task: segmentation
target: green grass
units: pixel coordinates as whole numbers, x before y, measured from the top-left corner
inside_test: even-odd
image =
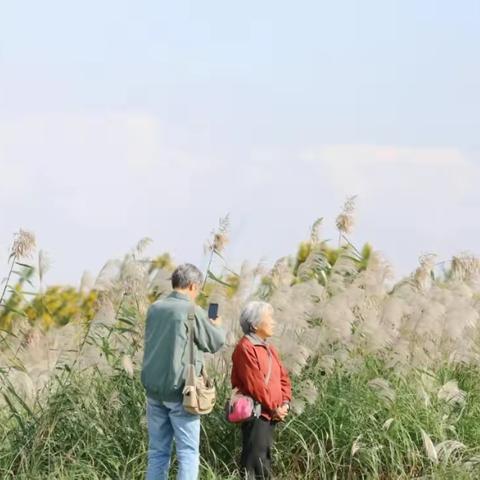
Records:
[[[418,396],[419,375],[416,371],[403,377],[383,368],[380,362],[369,361],[359,372],[351,373],[338,371],[332,375],[312,377],[319,390],[317,401],[298,416],[293,415],[277,431],[274,456],[275,471],[280,479],[313,479],[326,478],[349,479],[403,479],[414,478],[465,479],[480,478],[480,467],[475,465],[474,457],[480,455],[480,371],[467,367],[439,370],[437,376],[439,383],[455,378],[467,394],[464,406],[449,406],[432,395],[429,406]],[[146,463],[145,395],[138,378],[132,379],[121,372],[111,377],[97,370],[80,373],[59,372],[44,402],[29,410],[12,392],[7,393],[9,403],[1,411],[0,479],[143,479]],[[240,444],[239,428],[224,422],[221,399],[215,412],[202,420],[202,479],[222,479],[235,478]],[[422,442],[421,429],[428,433],[435,444],[447,440],[460,440],[466,447],[435,464],[428,459]],[[379,376],[388,379],[397,394],[394,402],[383,401],[368,385],[368,381]],[[352,456],[352,446],[356,440],[360,448]],[[228,389],[220,388],[220,398]],[[385,421],[392,419],[388,428],[384,427]]]

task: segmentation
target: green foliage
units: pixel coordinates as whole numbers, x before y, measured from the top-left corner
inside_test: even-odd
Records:
[[[428,478],[444,479],[476,478],[480,473],[474,459],[480,452],[480,408],[480,375],[478,370],[465,367],[441,369],[436,378],[440,382],[454,378],[469,394],[464,407],[449,406],[433,397],[428,405],[417,394],[420,372],[416,371],[405,377],[398,376],[375,359],[370,359],[355,373],[337,371],[330,375],[318,375],[313,368],[304,372],[316,385],[320,393],[315,402],[300,415],[291,415],[287,422],[278,428],[274,452],[274,463],[278,479]],[[71,375],[61,371],[52,382],[47,401],[31,410],[24,407],[14,395],[7,393],[12,407],[2,410],[0,457],[0,477],[7,479],[80,478],[143,479],[146,462],[147,441],[145,421],[145,395],[138,377],[131,378],[122,371],[108,376],[96,369]],[[239,428],[224,422],[222,406],[229,389],[226,383],[219,383],[219,405],[213,413],[202,420],[202,478],[221,479],[234,478],[241,446]],[[429,460],[422,443],[421,429],[427,432],[435,444],[449,439],[461,442],[467,447],[436,463]],[[368,386],[369,381],[380,376],[387,378],[396,394],[394,402],[387,402]]]
[[[25,285],[32,286],[31,279],[33,275],[34,269],[27,265],[16,262],[12,262],[12,266],[16,265],[19,270],[11,270],[11,273],[17,275],[17,280],[14,286],[10,286],[7,281],[4,288],[4,293],[8,294],[3,297],[4,301],[0,303],[0,329],[8,331],[11,330],[14,321],[17,316],[25,317],[26,315],[23,309],[23,305],[28,301],[26,292],[25,291]]]
[[[71,287],[66,287],[54,286],[48,288],[45,292],[37,295],[27,306],[24,311],[28,318],[33,323],[39,322],[43,328],[49,328],[53,326],[62,326],[67,324],[72,321],[91,321],[96,313],[96,302],[99,294],[93,290],[86,295]]]
[[[342,234],[338,249],[317,238],[321,218],[313,225],[310,240],[300,244],[296,254],[279,260],[269,274],[257,279],[258,271],[238,275],[227,268],[222,252],[227,240],[228,217],[224,217],[209,242],[207,275],[198,303],[205,307],[212,295],[225,300],[223,311],[233,335],[240,307],[250,297],[272,300],[283,331],[280,350],[285,362],[290,358],[294,389],[293,412],[278,429],[274,452],[276,478],[285,480],[330,478],[341,479],[480,479],[480,370],[475,362],[478,340],[462,334],[477,323],[478,292],[467,282],[479,267],[471,258],[457,258],[450,274],[438,282],[425,262],[412,278],[387,291],[384,283],[385,271],[368,243],[359,250]],[[146,307],[168,290],[168,277],[174,266],[168,253],[151,260],[139,258],[139,247],[136,254],[105,268],[102,291],[91,290],[88,294],[66,287],[51,287],[37,294],[26,293],[34,269],[13,259],[1,299],[0,320],[3,330],[0,370],[0,479],[144,479],[147,445],[145,418],[145,394],[138,378]],[[240,450],[240,429],[225,422],[222,405],[229,394],[228,372],[230,352],[228,348],[216,356],[210,367],[218,379],[219,401],[215,412],[202,420],[201,479],[238,479],[237,461]],[[450,382],[456,400],[440,392]],[[452,361],[452,351],[467,360]],[[456,278],[466,282],[460,285],[449,280]],[[456,313],[445,320],[444,311]]]

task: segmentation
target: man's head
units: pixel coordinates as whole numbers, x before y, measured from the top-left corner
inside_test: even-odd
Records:
[[[192,264],[186,263],[177,267],[171,276],[172,288],[188,295],[193,301],[197,297],[200,291],[203,280],[203,276],[200,270]]]

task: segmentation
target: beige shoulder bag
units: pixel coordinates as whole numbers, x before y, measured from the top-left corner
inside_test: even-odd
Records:
[[[210,413],[212,411],[216,401],[216,390],[212,380],[208,378],[204,365],[200,374],[197,378],[196,371],[196,360],[194,344],[195,320],[195,305],[192,303],[189,310],[188,317],[188,328],[189,358],[189,363],[187,367],[187,371],[185,385],[183,392],[183,405],[186,411],[192,414],[203,415]]]

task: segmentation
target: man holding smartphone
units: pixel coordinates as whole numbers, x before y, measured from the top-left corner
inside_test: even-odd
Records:
[[[188,413],[183,406],[182,401],[186,367],[188,363],[188,347],[187,320],[190,307],[200,293],[203,277],[199,269],[192,264],[185,264],[178,267],[171,276],[173,291],[168,297],[152,304],[147,313],[144,356],[141,378],[147,394],[147,422],[149,438],[147,480],[166,480],[168,476],[172,444],[175,438],[177,456],[179,463],[177,480],[193,480],[198,478],[199,462],[200,416]],[[195,326],[196,372],[199,376],[203,365],[203,352],[215,353],[224,345],[226,332],[222,327],[222,319],[217,314],[219,309],[212,305],[209,310],[211,316],[195,304]]]

